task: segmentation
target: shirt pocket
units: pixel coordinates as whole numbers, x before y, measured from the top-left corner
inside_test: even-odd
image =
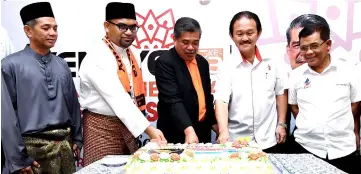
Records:
[[[331,90],[333,94],[332,96],[334,97],[333,100],[335,101],[347,99],[350,99],[350,84],[345,80],[337,80],[336,83],[332,84],[331,87],[332,87]]]
[[[264,77],[261,76],[263,75],[261,75],[259,84],[257,85],[261,85],[261,88],[266,91],[274,93],[275,92],[276,80],[277,80],[276,77],[275,73],[273,71],[269,71],[264,73]]]
[[[314,88],[305,86],[303,85],[299,85],[296,87],[297,95],[297,103],[304,103],[304,102],[308,103],[312,102],[312,97],[311,99],[309,98],[315,95],[317,95],[317,93],[315,93]]]
[[[258,97],[259,102],[264,104],[271,105],[274,103],[275,97],[275,92],[276,77],[274,73],[271,72],[273,71],[268,71],[260,74],[256,80],[256,83],[253,82],[254,85],[256,85],[257,92],[255,92],[259,94],[256,94]]]
[[[59,91],[61,91],[66,95],[70,93],[70,89],[73,87],[71,87],[72,79],[70,78],[68,73],[64,73],[62,74],[58,74],[57,76],[57,80],[58,86],[62,89]]]

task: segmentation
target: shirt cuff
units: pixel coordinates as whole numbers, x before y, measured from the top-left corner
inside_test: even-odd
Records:
[[[150,125],[149,121],[145,118],[141,120],[140,119],[138,123],[132,124],[134,125],[130,128],[128,128],[130,132],[131,132],[134,137],[138,137],[139,136],[143,133],[144,133],[148,126],[149,127]]]
[[[287,90],[285,89],[282,90],[278,92],[276,92],[276,94],[277,96],[284,95],[284,90]]]
[[[83,142],[75,140],[73,140],[73,144],[76,144],[80,150],[83,146]]]
[[[293,105],[297,105],[298,103],[297,102],[289,101],[288,100],[288,104]]]
[[[214,104],[216,100],[217,102],[217,100],[220,101],[224,102],[228,104],[229,102],[229,97],[222,96],[220,95],[214,94]]]
[[[29,166],[31,166],[34,161],[32,158],[28,157],[22,162],[18,163],[11,163],[9,167],[8,165],[10,172],[11,173],[13,173]]]
[[[360,102],[361,100],[361,98],[357,98],[352,100],[351,99],[351,103],[353,103]]]

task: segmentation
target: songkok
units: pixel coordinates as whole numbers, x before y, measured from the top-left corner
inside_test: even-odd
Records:
[[[135,8],[133,4],[129,3],[111,2],[112,3],[108,3],[106,7],[106,21],[113,19],[118,19],[123,18],[132,19],[136,20],[136,17]]]
[[[28,22],[35,19],[42,17],[53,17],[54,19],[54,15],[51,6],[49,2],[39,2],[37,3],[33,3],[26,6],[21,9],[20,14],[22,21],[24,25]]]

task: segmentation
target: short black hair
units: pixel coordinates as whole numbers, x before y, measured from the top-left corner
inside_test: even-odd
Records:
[[[315,20],[318,22],[308,24],[307,23],[301,31],[300,31],[299,35],[299,39],[309,36],[316,32],[320,32],[320,38],[324,41],[329,40],[330,38],[330,29],[329,25],[325,19],[323,17],[316,15],[316,16]]]
[[[192,18],[188,17],[180,17],[176,22],[174,28],[174,33],[173,33],[175,38],[177,39],[181,37],[182,33],[187,32],[199,32],[201,37],[202,31],[200,25],[198,21]]]
[[[319,16],[314,14],[303,14],[294,19],[290,24],[286,32],[287,44],[288,45],[290,44],[291,40],[291,30],[295,28],[303,28],[308,24],[315,24],[319,22],[318,17],[319,19]]]
[[[259,33],[262,29],[261,23],[259,17],[255,13],[248,11],[242,11],[234,15],[230,23],[229,28],[229,33],[232,37],[233,35],[233,31],[234,23],[238,20],[243,17],[245,17],[249,19],[253,19],[254,20],[256,24],[257,32]]]

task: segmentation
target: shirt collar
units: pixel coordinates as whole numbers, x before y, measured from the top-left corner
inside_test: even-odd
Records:
[[[235,65],[237,65],[237,66],[243,63],[248,63],[248,61],[243,57],[237,47],[237,51],[235,51],[231,53],[231,58],[232,56],[233,61],[235,61]],[[255,54],[256,52],[255,56],[256,56],[255,62],[262,62],[262,61],[270,58],[266,57],[262,57],[259,50],[257,46],[255,48]],[[237,46],[235,45],[234,45],[235,47]],[[241,60],[240,58],[241,56]]]
[[[193,60],[185,60],[185,61],[188,65],[190,63],[198,65],[197,64],[196,58],[191,59]]]
[[[32,57],[33,57],[38,60],[38,61],[42,63],[46,63],[50,61],[51,56],[50,52],[43,56],[39,54],[32,49],[28,43],[27,46],[26,44],[24,51],[25,49],[26,53]]]
[[[332,68],[337,68],[338,66],[338,60],[330,58],[330,64],[324,69],[322,73],[318,73],[316,72],[308,66],[308,65],[307,63],[305,70],[304,68],[304,72],[308,71],[308,72],[316,74],[322,74],[326,72]]]
[[[127,49],[128,48],[123,48],[118,46],[112,42],[111,42],[113,46],[116,50],[117,52],[121,54],[126,53]]]

